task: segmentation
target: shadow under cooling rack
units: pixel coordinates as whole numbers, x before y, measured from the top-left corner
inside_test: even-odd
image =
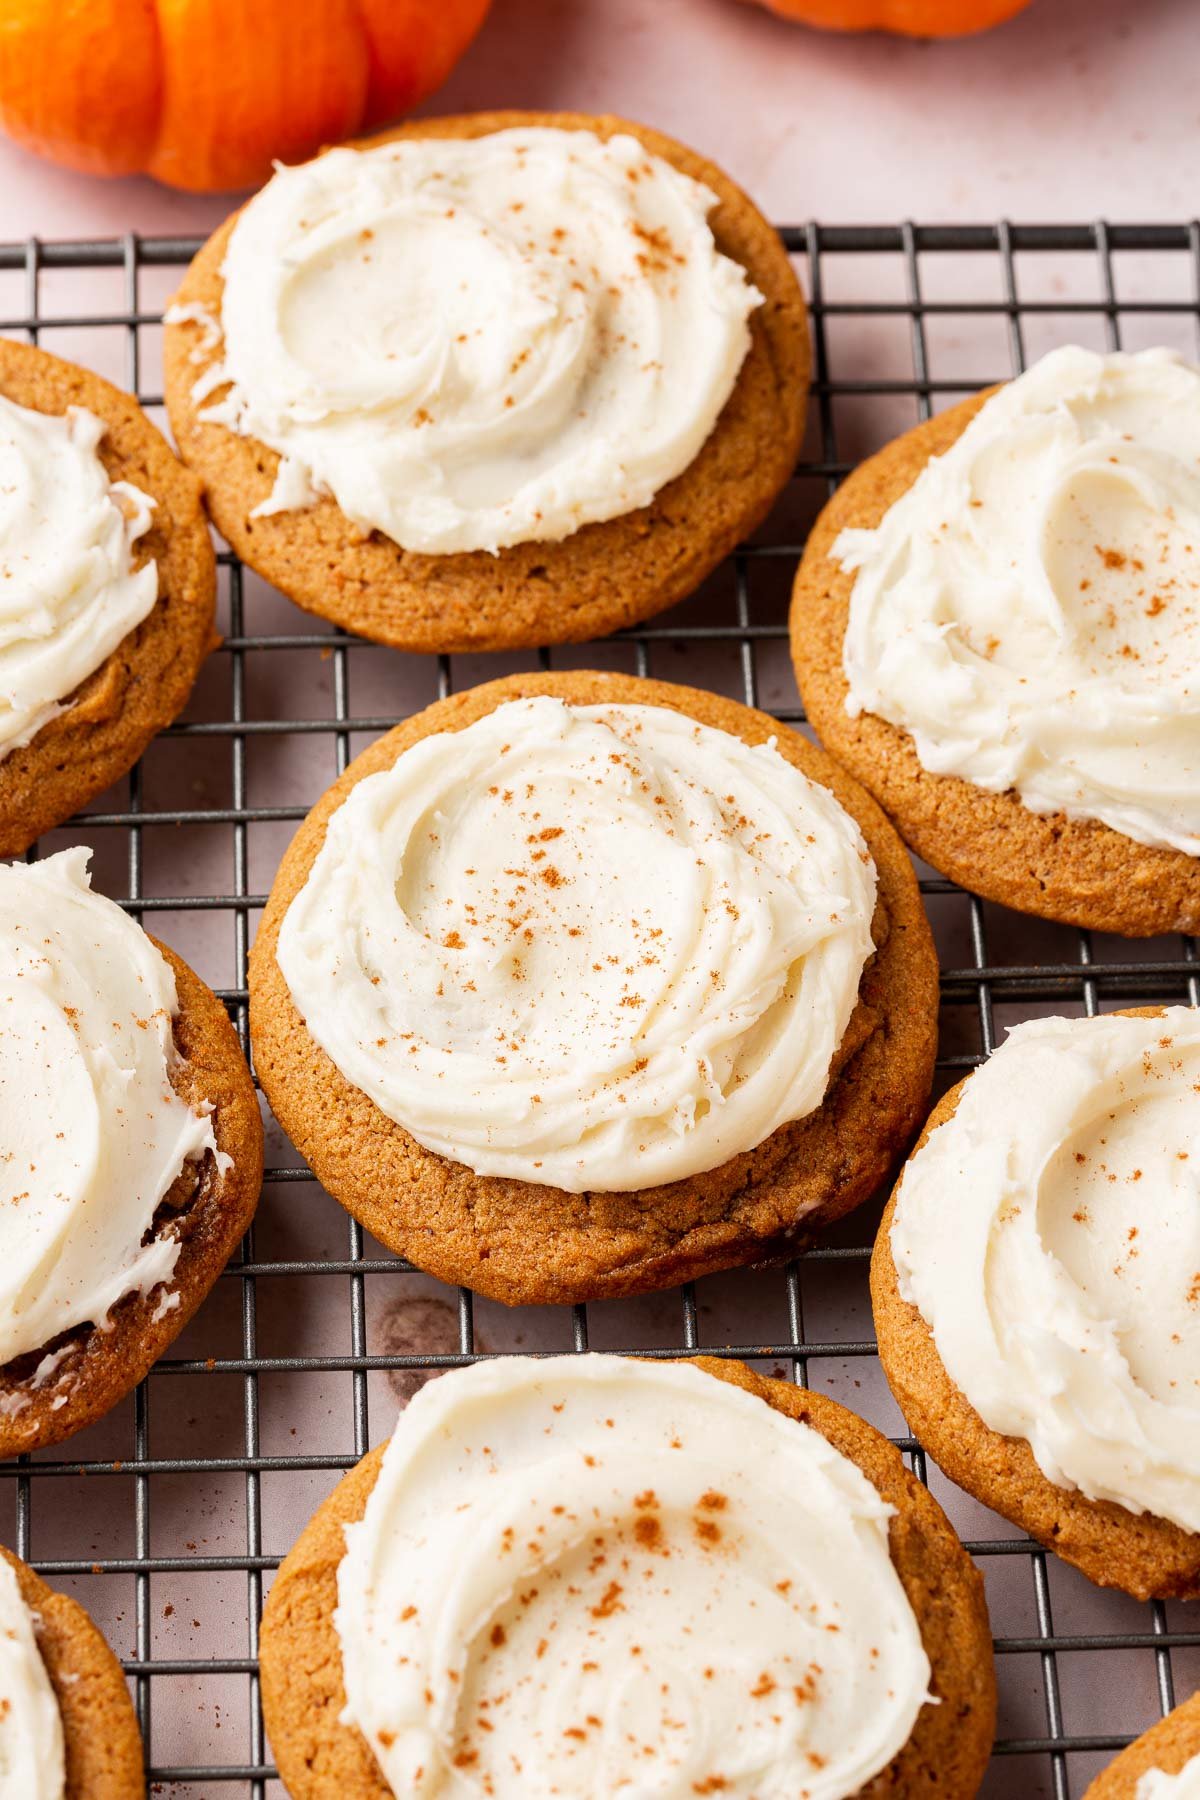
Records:
[[[515,1336],[467,1291],[442,1290],[363,1238],[273,1132],[260,1218],[196,1322],[103,1432],[0,1468],[16,1549],[46,1575],[79,1592],[127,1657],[153,1782],[173,1793],[281,1793],[261,1725],[255,1656],[264,1582],[333,1478],[385,1434],[403,1383],[501,1348],[521,1355],[598,1345],[671,1358],[702,1350],[777,1366],[888,1422],[865,1289],[873,1208],[830,1242],[739,1282],[735,1301],[709,1302],[707,1283],[653,1301],[564,1309]],[[781,230],[810,296],[815,359],[809,438],[795,480],[770,522],[692,602],[581,654],[611,666],[714,686],[803,729],[785,646],[788,578],[816,509],[860,458],[949,400],[1011,375],[1058,341],[1114,349],[1161,341],[1200,355],[1200,228],[1198,224],[784,226]],[[90,835],[102,885],[210,974],[246,1044],[246,959],[255,919],[289,830],[364,742],[433,699],[502,671],[485,657],[407,658],[308,620],[220,551],[224,639],[190,711],[155,744],[127,782],[40,848]],[[1080,1591],[1042,1551],[978,1508],[968,1513],[892,1416],[892,1434],[921,1478],[933,1481],[987,1575],[998,1635],[1002,1733],[985,1792],[995,1797],[1076,1796],[1106,1757],[1200,1680],[1200,1621],[1180,1609]],[[990,1053],[1006,1027],[1031,1012],[1174,1000],[1200,1004],[1200,962],[1191,939],[1129,945],[1019,919],[924,871],[922,884],[942,955],[941,1083],[958,1078]],[[197,240],[135,238],[0,246],[0,331],[24,335],[124,382],[151,411],[161,407],[161,311]],[[198,1582],[224,1585],[202,1655],[182,1653],[169,1625]],[[397,1346],[382,1330],[376,1294],[401,1311],[416,1282],[431,1326]],[[518,666],[581,666],[576,650],[531,652]],[[220,1525],[195,1528],[197,1496],[221,1495]],[[200,1383],[225,1397],[220,1431],[215,1401],[180,1419]],[[307,1443],[309,1389],[322,1395],[318,1448]]]

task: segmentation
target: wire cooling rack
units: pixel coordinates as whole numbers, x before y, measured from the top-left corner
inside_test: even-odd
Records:
[[[346,1468],[390,1430],[397,1408],[428,1374],[498,1350],[621,1348],[657,1355],[732,1354],[831,1392],[889,1432],[946,1505],[987,1579],[1001,1683],[1000,1735],[984,1792],[994,1796],[1076,1796],[1117,1748],[1200,1682],[1200,1621],[1183,1606],[1142,1605],[1098,1591],[946,1483],[909,1437],[879,1374],[866,1294],[867,1260],[879,1206],[865,1207],[827,1242],[783,1269],[739,1272],[640,1301],[509,1313],[433,1282],[381,1250],[319,1188],[268,1117],[268,1166],[258,1222],[198,1318],[127,1404],[65,1446],[0,1468],[0,1533],[53,1582],[81,1597],[126,1659],[155,1793],[280,1795],[259,1711],[255,1655],[263,1589],[310,1512]],[[222,552],[222,649],[211,658],[184,721],[158,739],[129,779],[38,849],[92,843],[94,880],[177,948],[218,988],[246,1043],[246,953],[267,887],[294,825],[358,747],[446,691],[522,666],[611,666],[717,688],[803,727],[786,653],[786,595],[807,527],[822,501],[860,457],[920,418],[1066,340],[1109,349],[1165,342],[1194,355],[1200,348],[1200,225],[1097,225],[788,227],[783,234],[811,297],[816,358],[809,441],[795,480],[769,525],[692,599],[665,617],[599,645],[518,657],[412,658],[342,635],[292,608]],[[943,963],[940,1080],[944,1087],[989,1053],[1007,1026],[1033,1013],[1200,998],[1200,966],[1192,940],[1128,943],[1022,919],[921,871]],[[30,337],[123,383],[160,417],[160,312],[197,243],[132,239],[0,246],[0,331]]]

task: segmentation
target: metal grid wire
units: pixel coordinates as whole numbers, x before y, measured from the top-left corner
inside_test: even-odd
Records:
[[[241,1296],[234,1354],[167,1357],[135,1393],[126,1455],[80,1458],[75,1444],[0,1467],[14,1491],[15,1548],[52,1581],[69,1588],[94,1575],[133,1594],[127,1661],[156,1792],[279,1794],[259,1712],[255,1655],[264,1583],[289,1545],[264,1530],[263,1482],[299,1482],[303,1513],[369,1447],[368,1384],[374,1371],[440,1370],[470,1362],[478,1350],[471,1293],[456,1294],[457,1349],[369,1351],[368,1286],[410,1275],[410,1266],[370,1245],[300,1167],[268,1167],[265,1189],[337,1213],[341,1254],[260,1256],[252,1229],[223,1281]],[[1018,370],[1054,338],[1122,348],[1124,330],[1157,337],[1200,330],[1200,225],[788,227],[782,231],[811,298],[815,354],[811,441],[780,529],[740,549],[706,609],[688,605],[605,646],[638,673],[674,674],[669,656],[691,648],[734,659],[733,693],[760,705],[764,659],[785,657],[784,591],[814,509],[863,452],[945,402]],[[235,557],[222,551],[228,608],[216,715],[180,722],[165,737],[209,741],[192,752],[222,760],[228,805],[163,807],[136,770],[119,806],[107,796],[65,835],[124,844],[124,903],[137,917],[207,912],[232,940],[233,985],[219,989],[247,1046],[246,951],[264,894],[250,890],[254,834],[273,827],[272,850],[361,742],[396,723],[396,713],[355,713],[351,698],[351,659],[396,657],[292,612],[287,632],[250,630],[246,578]],[[942,1085],[989,1055],[1004,1027],[1033,1007],[1094,1013],[1103,1006],[1169,1000],[1200,1003],[1200,965],[1193,940],[1095,944],[1090,933],[1034,927],[929,874],[922,883],[932,915],[954,918],[959,947],[943,970]],[[1086,1651],[1089,1670],[1126,1651],[1153,1660],[1153,1695],[1163,1711],[1175,1702],[1172,1657],[1200,1645],[1200,1631],[1174,1608],[1120,1602],[1114,1629],[1078,1631],[1055,1623],[1053,1559],[978,1508],[983,1530],[966,1536],[986,1575],[1000,1563],[1025,1565],[1029,1624],[997,1638],[1002,1696],[1010,1667],[1033,1668],[1038,1701],[1009,1732],[1005,1704],[987,1793],[1078,1796],[1092,1771],[1154,1716],[1114,1718],[1122,1729],[1072,1728],[1063,1666]],[[121,342],[125,382],[151,410],[162,402],[143,370],[145,334],[159,324],[164,277],[153,306],[142,300],[147,276],[182,269],[199,245],[188,239],[121,240],[0,246],[0,278],[19,288],[0,329],[60,348],[55,334],[81,330]],[[632,1327],[620,1347],[668,1357],[703,1351],[775,1363],[806,1382],[828,1361],[865,1373],[876,1353],[871,1338],[805,1328],[806,1304],[828,1289],[858,1297],[846,1317],[870,1322],[863,1301],[874,1209],[863,1209],[853,1234],[751,1277],[787,1325],[776,1341],[710,1342],[693,1285],[677,1293],[673,1342],[647,1345]],[[240,1384],[238,1453],[204,1455],[202,1422],[194,1453],[152,1455],[148,1393],[169,1410],[183,1377],[219,1374]],[[300,1306],[321,1282],[340,1281],[349,1297],[339,1354],[266,1354],[259,1349],[261,1296],[267,1283],[300,1279]],[[336,1450],[264,1454],[265,1382],[346,1377],[351,1405],[336,1420]],[[174,1577],[241,1576],[245,1593],[222,1614],[223,1653],[215,1659],[157,1654],[158,1603]],[[151,1531],[157,1499],[179,1477],[199,1486],[240,1477],[243,1546],[217,1555]],[[93,1478],[87,1518],[121,1510],[129,1554],[39,1556],[39,1512],[51,1482]],[[225,1759],[174,1761],[159,1752],[161,1721],[172,1708],[201,1706],[207,1684],[232,1680],[245,1698]],[[257,716],[248,698],[256,670],[288,650],[332,659],[332,715]],[[247,756],[271,734],[320,738],[333,749],[321,780],[293,804],[252,804]],[[170,827],[221,828],[231,875],[229,891],[195,892],[169,878]],[[427,700],[495,672],[486,659],[424,658]],[[963,338],[985,327],[993,332],[989,366],[952,367]],[[864,446],[853,424],[864,406],[909,409]],[[122,283],[119,303],[79,311],[65,300],[67,278],[92,299]],[[589,1347],[589,1308],[572,1308],[564,1343]],[[909,1436],[895,1436],[921,1479],[939,1479]],[[1082,271],[1081,279],[1042,288],[1039,274],[1049,263]],[[773,567],[775,607],[757,605],[754,584]],[[838,339],[853,331],[852,378],[841,374]],[[1122,299],[1116,272],[1130,257],[1138,276]],[[790,687],[777,716],[804,724]],[[548,667],[563,655],[541,651],[524,660]],[[376,1441],[391,1422],[372,1407]],[[849,291],[869,268],[868,293]],[[145,880],[151,856],[160,879]]]

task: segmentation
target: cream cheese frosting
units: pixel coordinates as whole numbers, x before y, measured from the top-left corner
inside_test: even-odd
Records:
[[[874,530],[843,530],[831,554],[855,576],[843,652],[850,714],[877,714],[909,733],[922,766],[993,792],[1014,789],[1029,810],[1101,822],[1139,843],[1200,855],[1200,371],[1168,350],[1104,354],[1064,347],[991,396],[948,451],[932,460]]]
[[[695,1368],[592,1354],[542,1360],[505,1358],[448,1374],[419,1392],[400,1419],[360,1522],[347,1527],[336,1614],[350,1721],[363,1732],[394,1794],[434,1800],[508,1793],[683,1800],[705,1793],[752,1800],[840,1800],[855,1794],[905,1746],[928,1692],[930,1669],[916,1618],[888,1553],[888,1506],[856,1466],[815,1431]]]
[[[75,406],[60,416],[29,410],[0,395],[0,758],[29,742],[49,720],[65,710],[63,702],[150,612],[158,595],[157,567],[152,560],[133,568],[134,546],[149,528],[154,500],[126,481],[111,481],[97,450],[106,428],[95,414]]]
[[[146,935],[116,904],[90,890],[86,849],[71,849],[37,863],[0,867],[0,1364],[45,1345],[59,1334],[88,1321],[102,1327],[119,1299],[170,1282],[181,1246],[171,1235],[147,1236],[159,1204],[186,1165],[216,1148],[211,1121],[176,1094],[169,1078],[178,1061],[171,1030],[177,1004],[174,973]]]
[[[282,168],[242,211],[224,257],[219,360],[199,379],[197,399],[232,384],[202,415],[267,444],[283,458],[273,493],[256,515],[303,506],[327,494],[360,529],[381,531],[407,550],[442,554],[561,539],[585,525],[639,509],[694,460],[729,397],[750,344],[748,316],[762,301],[740,266],[717,251],[707,220],[717,196],[623,133],[605,141],[587,130],[517,127],[472,140],[408,139],[366,150],[338,149],[298,167]]]
[[[1143,1772],[1136,1786],[1135,1800],[1200,1800],[1200,1754],[1193,1757],[1180,1769],[1174,1773],[1169,1773],[1157,1768]]]
[[[908,1164],[899,1188],[890,1238],[902,1297],[919,1308],[951,1379],[991,1430],[1027,1440],[1040,1469],[1056,1485],[1200,1532],[1200,1011],[1177,1005],[1154,1017],[1048,1018],[1021,1024],[967,1082],[952,1117],[936,1129]]]
[[[0,1800],[61,1800],[65,1793],[65,1752],[63,1728],[58,1704],[36,1641],[31,1614],[22,1596],[13,1567],[0,1558]]]
[[[321,852],[282,921],[277,961],[308,1030],[346,1078],[425,1146],[474,1170],[577,1191],[638,1189],[710,1170],[820,1106],[869,954],[877,874],[858,827],[828,791],[807,779],[769,743],[754,747],[664,707],[568,704],[540,696],[505,704],[460,732],[431,735],[405,751],[390,769],[361,779],[330,820]]]

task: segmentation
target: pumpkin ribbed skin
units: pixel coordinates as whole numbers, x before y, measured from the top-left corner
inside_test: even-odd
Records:
[[[1014,16],[1029,4],[1031,0],[760,0],[770,9],[785,17],[824,29],[846,32],[881,30],[912,37],[933,38],[962,36],[982,32]]]
[[[70,167],[111,176],[146,172],[177,188],[212,192],[258,185],[269,175],[273,158],[294,161],[401,114],[440,86],[478,29],[490,0],[239,0],[6,0],[0,18],[0,127],[23,146]]]

